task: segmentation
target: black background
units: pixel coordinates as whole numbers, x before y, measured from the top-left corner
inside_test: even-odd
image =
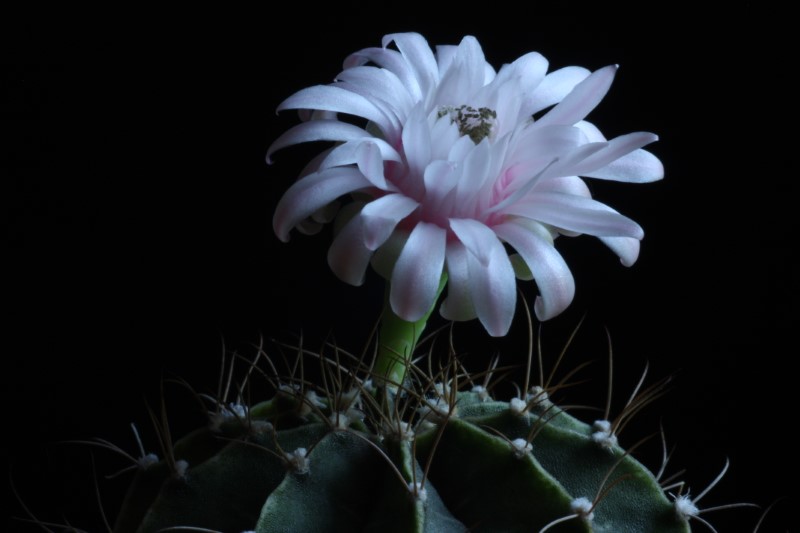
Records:
[[[214,388],[222,346],[249,354],[261,335],[290,342],[302,330],[308,345],[318,345],[332,331],[341,346],[359,351],[378,314],[383,287],[376,275],[356,289],[337,281],[324,263],[330,233],[280,243],[270,229],[275,204],[313,150],[298,148],[279,153],[271,168],[263,160],[268,144],[297,120],[293,112],[276,116],[274,108],[301,87],[330,81],[349,52],[378,44],[383,33],[420,30],[432,44],[457,43],[464,34],[476,34],[490,62],[498,66],[532,50],[541,51],[555,68],[575,63],[593,69],[615,62],[622,66],[609,95],[589,118],[609,136],[640,130],[657,132],[662,140],[650,147],[666,165],[666,180],[646,185],[592,183],[593,194],[641,223],[646,233],[639,262],[629,269],[589,236],[557,241],[577,280],[577,297],[568,312],[544,325],[545,345],[555,351],[584,314],[587,318],[568,362],[596,361],[583,375],[605,390],[606,326],[613,340],[617,376],[614,407],[620,409],[647,360],[653,379],[675,374],[671,390],[621,437],[627,446],[664,424],[668,442],[677,446],[670,471],[687,468],[684,476],[696,495],[730,458],[731,470],[700,507],[745,501],[767,505],[781,497],[797,498],[789,480],[797,474],[796,445],[788,435],[796,415],[795,377],[789,366],[796,356],[796,176],[791,93],[783,32],[754,12],[730,13],[727,22],[695,18],[655,29],[652,15],[633,14],[636,23],[492,11],[484,14],[396,13],[392,18],[369,13],[300,12],[280,17],[253,12],[103,13],[69,19],[6,18],[14,27],[3,50],[0,93],[3,302],[7,315],[2,342],[6,462],[21,496],[43,517],[60,521],[62,511],[78,526],[98,528],[88,455],[84,448],[53,444],[62,440],[105,437],[134,450],[129,423],[135,420],[154,449],[143,397],[153,403],[161,376],[182,376],[206,392]],[[527,332],[520,312],[508,338],[494,341],[479,333],[478,323],[458,325],[472,367],[480,367],[497,351],[510,363],[522,362]],[[704,515],[723,531],[751,531],[759,512],[736,510]],[[778,531],[791,503],[781,501],[761,531]],[[658,445],[651,442],[643,457],[657,468]],[[197,419],[174,417],[177,434]],[[97,453],[99,474],[109,473],[104,453]],[[103,492],[110,510],[119,484]],[[603,406],[605,391],[586,401]],[[532,301],[536,288],[529,283],[522,291]],[[12,520],[4,530],[26,529]]]

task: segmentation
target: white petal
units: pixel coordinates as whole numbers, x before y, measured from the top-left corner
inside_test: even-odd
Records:
[[[369,181],[381,189],[386,190],[389,188],[384,175],[384,162],[377,144],[370,142],[363,142],[358,145],[355,154],[358,168]]]
[[[484,209],[484,214],[488,214],[503,211],[521,201],[533,190],[544,177],[550,169],[558,160],[554,159],[537,173],[523,182],[511,193],[509,189],[503,193],[501,200],[490,208]]]
[[[333,167],[337,167],[356,164],[361,160],[359,155],[362,144],[368,144],[377,147],[381,160],[401,161],[402,157],[389,144],[382,140],[371,136],[368,140],[364,140],[350,141],[334,147],[321,162],[319,166],[320,170]],[[388,186],[385,181],[378,181],[375,185],[383,188]]]
[[[435,118],[429,117],[429,125],[432,121],[430,128],[432,144],[431,149],[431,160],[448,160],[453,147],[457,144],[460,139],[460,135],[457,125],[451,121],[449,117],[445,117]]]
[[[474,105],[478,107],[487,107],[494,110],[497,115],[495,124],[493,128],[493,138],[509,133],[518,127],[518,119],[523,101],[520,97],[520,83],[518,78],[511,78],[502,83],[493,83],[489,86],[485,87],[482,93],[474,98]]]
[[[373,252],[363,245],[363,219],[359,216],[355,216],[346,224],[335,238],[328,252],[327,258],[329,266],[336,276],[347,283],[358,287],[363,284],[367,267],[370,261]]]
[[[386,103],[396,117],[404,120],[414,103],[407,89],[399,78],[389,70],[372,67],[355,67],[342,71],[336,79],[363,87],[372,99],[377,99]]]
[[[456,190],[456,201],[463,208],[469,209],[469,205],[473,204],[475,197],[479,192],[487,180],[491,161],[489,156],[491,156],[488,139],[484,138],[478,145],[475,145],[464,160],[460,178]]]
[[[273,227],[276,234],[282,241],[288,242],[291,229],[325,205],[343,195],[371,185],[358,170],[353,168],[333,168],[309,175],[298,181],[289,188],[278,204],[273,219]]]
[[[344,65],[345,69],[363,65],[368,62],[372,62],[379,66],[387,69],[397,76],[409,92],[413,101],[416,102],[422,98],[422,91],[414,73],[407,62],[399,52],[383,48],[371,47],[352,54],[345,60]]]
[[[571,231],[598,236],[623,236],[641,239],[644,235],[642,228],[634,221],[620,214],[606,205],[589,198],[554,192],[535,192],[511,206],[506,207],[505,213],[521,216]]]
[[[491,256],[492,245],[497,239],[494,233],[488,226],[474,219],[462,219],[452,218],[450,221],[450,227],[458,238],[464,245],[470,253],[476,257],[484,267],[489,263]]]
[[[440,308],[440,313],[445,319],[459,321],[469,320],[478,317],[471,296],[471,281],[468,266],[469,252],[458,240],[447,243],[446,252],[446,267],[448,275],[447,294]]]
[[[418,202],[401,194],[389,194],[367,204],[361,214],[364,220],[363,243],[371,250],[375,250],[385,243],[399,222],[413,212],[419,206]]]
[[[296,125],[287,131],[274,141],[267,151],[267,162],[271,163],[271,157],[274,152],[285,147],[296,144],[317,141],[330,141],[343,142],[372,137],[367,131],[354,125],[335,120],[314,120]]]
[[[475,145],[469,136],[461,136],[451,147],[448,153],[447,160],[453,162],[463,162],[467,156],[471,154],[475,146]]]
[[[446,242],[446,231],[437,225],[421,222],[413,229],[393,269],[390,292],[390,303],[393,311],[401,318],[410,322],[417,321],[429,311],[435,302],[443,271]]]
[[[493,83],[498,83],[508,77],[514,77],[519,79],[521,91],[531,92],[538,87],[544,79],[548,68],[548,62],[539,52],[530,52],[518,58],[512,63],[508,65],[504,65],[498,73]]]
[[[513,149],[509,149],[508,161],[517,164],[524,163],[530,170],[529,176],[537,172],[556,157],[562,157],[567,153],[586,143],[586,137],[580,129],[570,126],[556,125],[558,126],[534,127],[528,127],[516,133],[512,138]]]
[[[439,83],[432,103],[437,106],[446,105],[456,106],[463,105],[473,93],[483,86],[485,57],[477,40],[471,36],[466,36],[462,40],[453,59],[452,64]]]
[[[664,177],[664,168],[662,163],[656,156],[649,152],[641,149],[638,149],[612,162],[606,166],[583,174],[587,177],[633,183],[645,183],[659,180]]]
[[[508,332],[514,315],[516,304],[516,280],[513,268],[504,247],[493,233],[491,243],[488,242],[490,260],[485,266],[472,254],[468,254],[468,266],[472,289],[472,300],[479,319],[491,336],[504,336]]]
[[[493,81],[497,74],[494,68],[487,62],[484,66],[484,85],[487,85]]]
[[[487,185],[491,183],[492,187],[501,174],[504,166],[506,164],[507,156],[512,139],[511,135],[506,135],[490,144],[490,163],[489,168],[487,171],[489,178]]]
[[[493,80],[491,84],[486,86],[475,98],[480,101],[487,100],[485,105],[498,111],[498,123],[502,131],[508,131],[515,125],[529,119],[532,114],[527,107],[530,100],[530,96],[543,80],[548,66],[547,60],[539,53],[533,52],[522,56],[509,65],[504,65]],[[503,92],[512,91],[513,96]]]
[[[575,127],[581,130],[586,136],[589,142],[603,142],[607,140],[600,130],[593,124],[587,121],[583,120],[576,123]]]
[[[640,247],[640,242],[638,239],[627,237],[598,237],[601,241],[620,257],[620,260],[623,265],[629,267],[633,265],[638,258]]]
[[[395,43],[398,49],[408,63],[417,80],[423,95],[430,94],[438,79],[438,66],[435,58],[426,40],[420,35],[416,33],[397,33],[384,36],[381,44],[385,49],[391,42]]]
[[[655,134],[644,132],[639,132],[619,136],[611,140],[604,143],[589,143],[603,145],[602,149],[597,151],[579,162],[575,163],[574,167],[570,169],[568,173],[572,175],[584,175],[587,173],[606,166],[618,159],[646,145],[656,141],[658,138]]]
[[[541,227],[537,228],[529,223],[527,227],[513,222],[509,222],[495,227],[496,234],[508,243],[517,251],[527,264],[534,276],[540,295],[535,301],[534,310],[538,320],[547,320],[561,313],[572,301],[575,290],[574,279],[566,263],[548,238],[546,229]]]
[[[455,56],[458,46],[454,45],[435,45],[436,52],[435,54],[439,70],[439,75],[440,79],[450,67]]]
[[[525,116],[530,116],[563,100],[565,96],[571,92],[577,84],[584,80],[590,75],[590,71],[582,67],[570,66],[552,72],[547,75],[533,92],[523,106],[522,113]]]
[[[537,185],[535,191],[536,193],[545,192],[551,192],[574,195],[591,198],[591,194],[589,189],[584,180],[576,176],[561,176],[563,177],[550,178],[545,180],[541,180]]]
[[[365,97],[337,86],[327,85],[329,86],[314,86],[301,90],[288,98],[277,107],[278,112],[287,109],[315,109],[345,113],[365,118],[381,126],[387,126],[387,119],[383,112]]]
[[[559,124],[572,125],[584,119],[601,101],[610,87],[617,70],[617,65],[612,65],[600,69],[594,72],[587,78],[581,82],[559,103],[537,121],[540,125],[551,124]]]
[[[377,96],[370,91],[371,90],[363,85],[347,82],[336,82],[335,86],[361,96],[368,100],[380,113],[383,118],[374,122],[374,126],[381,131],[381,136],[393,143],[398,140],[402,129],[402,122],[396,106],[386,101],[383,97]]]
[[[578,174],[573,171],[578,169],[577,165],[597,153],[607,148],[607,142],[598,142],[596,143],[587,143],[574,148],[567,153],[562,154],[559,158],[558,164],[553,166],[551,176]]]
[[[508,185],[503,170],[510,142],[510,135],[507,135],[490,145],[489,166],[487,170],[487,179],[479,196],[476,208],[478,213],[482,213],[486,215],[492,212],[491,209],[492,205],[505,196],[505,192],[504,188]]]
[[[441,203],[448,194],[454,189],[457,184],[459,175],[455,171],[455,164],[447,161],[434,161],[425,169],[424,176],[425,191],[426,189],[424,204],[430,204],[431,208],[436,209],[441,207]]]
[[[424,170],[430,161],[431,153],[431,143],[430,130],[428,126],[427,119],[421,107],[417,106],[412,111],[409,116],[402,134],[403,148],[408,164],[411,179],[418,179],[423,176]]]

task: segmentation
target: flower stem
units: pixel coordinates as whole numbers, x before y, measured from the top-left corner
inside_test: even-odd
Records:
[[[404,320],[396,315],[391,308],[390,301],[390,288],[388,284],[385,293],[384,307],[379,334],[379,343],[377,356],[373,370],[374,376],[380,381],[391,387],[395,388],[403,384],[412,357],[422,333],[426,327],[427,321],[437,304],[438,297],[446,284],[447,275],[443,273],[433,306],[418,320],[414,322]]]

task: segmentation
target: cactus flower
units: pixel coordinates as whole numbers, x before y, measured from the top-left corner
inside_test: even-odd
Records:
[[[591,197],[583,177],[637,183],[662,179],[664,170],[658,158],[641,148],[658,139],[653,133],[637,132],[607,140],[586,118],[608,91],[618,67],[612,65],[595,71],[573,66],[548,73],[548,61],[539,53],[529,53],[496,71],[486,60],[477,39],[467,36],[456,46],[438,46],[434,52],[421,35],[408,33],[384,36],[382,47],[367,48],[350,55],[333,83],[302,89],[281,103],[277,110],[298,109],[304,121],[279,137],[268,150],[268,161],[275,151],[297,143],[332,140],[335,145],[318,155],[280,201],[272,222],[277,236],[287,242],[292,228],[310,234],[338,215],[340,228],[328,252],[328,264],[341,280],[359,286],[370,264],[390,281],[390,308],[402,319],[415,322],[435,305],[443,275],[447,278],[446,294],[439,311],[448,320],[469,320],[477,317],[492,336],[506,335],[516,307],[516,279],[535,280],[539,293],[533,309],[542,321],[560,314],[573,299],[576,284],[566,263],[553,245],[557,236],[586,234],[598,237],[628,266],[636,261],[644,231],[637,223]],[[346,209],[337,210],[340,197],[353,198]]]

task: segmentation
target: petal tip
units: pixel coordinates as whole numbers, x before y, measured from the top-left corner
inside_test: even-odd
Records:
[[[555,317],[559,313],[554,311],[552,308],[548,309],[545,305],[543,298],[541,296],[537,296],[534,305],[534,311],[535,315],[539,321],[543,322]]]
[[[488,324],[484,324],[485,327],[490,336],[498,338],[503,337],[507,335],[510,328],[510,324],[494,325]]]

